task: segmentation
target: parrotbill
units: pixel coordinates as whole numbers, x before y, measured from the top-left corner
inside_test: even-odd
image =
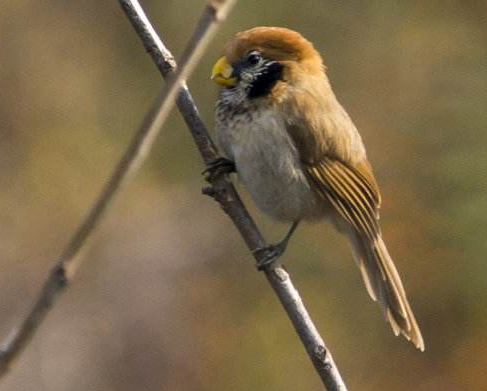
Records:
[[[233,166],[242,182],[258,207],[265,213],[278,220],[292,223],[291,229],[283,240],[274,247],[274,256],[283,252],[292,233],[300,220],[327,220],[348,237],[368,293],[378,303],[396,335],[402,334],[418,348],[424,351],[424,342],[398,273],[384,242],[379,224],[380,193],[359,132],[347,113],[338,101],[330,85],[321,56],[311,43],[300,34],[287,28],[269,27],[257,27],[237,34],[225,48],[224,54],[213,67],[213,80],[222,86],[215,112],[217,139],[226,157],[225,162],[219,161],[214,167]]]

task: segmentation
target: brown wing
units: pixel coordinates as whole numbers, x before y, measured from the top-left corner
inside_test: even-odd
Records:
[[[374,245],[380,237],[379,217],[380,197],[379,191],[368,161],[355,168],[351,168],[335,158],[324,157],[317,164],[304,166],[310,180],[314,183],[314,187],[335,209],[352,228],[350,234],[352,244],[357,262],[369,294],[374,300],[385,301],[385,294],[381,288],[381,280],[387,279],[387,270],[385,270],[382,262],[377,262],[377,252]]]
[[[352,228],[349,233],[352,246],[368,292],[374,300],[378,300],[396,335],[401,333],[419,348],[424,351],[424,343],[418,326],[409,304],[400,278],[382,239],[379,224],[379,210],[381,199],[370,165],[366,162],[357,166],[351,167],[336,159],[325,157],[315,165],[305,165],[306,172],[320,194],[331,203],[344,220],[349,223]]]
[[[379,210],[381,201],[379,191],[368,162],[364,162],[356,167],[351,168],[338,160],[327,157],[325,157],[316,164],[311,166],[304,166],[310,179],[315,184],[314,188],[325,198],[329,201],[346,221],[359,232],[366,234],[369,239],[374,240],[380,233],[380,228],[378,223],[379,215]]]

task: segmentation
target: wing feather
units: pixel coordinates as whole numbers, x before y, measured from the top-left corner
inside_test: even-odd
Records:
[[[370,240],[374,241],[380,233],[380,228],[378,223],[380,198],[378,190],[376,186],[357,170],[346,165],[338,160],[325,157],[319,163],[312,166],[306,166],[307,173],[311,179],[317,186],[318,191],[333,205],[346,221],[350,223],[356,230],[365,234]]]

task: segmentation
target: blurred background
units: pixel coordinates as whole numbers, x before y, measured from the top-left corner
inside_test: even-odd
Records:
[[[241,1],[216,37],[189,84],[204,119],[211,129],[217,88],[209,79],[210,69],[225,42],[236,32],[258,25],[281,25],[303,32],[324,55],[334,90],[362,133],[383,194],[382,224],[386,241],[401,274],[426,341],[424,354],[403,339],[394,337],[378,306],[369,299],[345,240],[326,224],[304,225],[298,230],[283,260],[335,358],[351,390],[481,391],[487,387],[487,362],[487,4],[484,0],[428,1]],[[119,197],[104,222],[69,290],[60,300],[0,388],[4,390],[175,390],[309,390],[323,388],[281,307],[262,275],[256,272],[251,258],[233,226],[214,201],[201,195],[203,164],[178,113],[172,114],[149,161]],[[3,0],[0,6],[0,340],[24,317],[55,259],[90,206],[163,83],[116,1],[63,1]],[[169,48],[179,57],[204,4],[204,0],[151,0],[142,3]],[[264,218],[243,196],[270,242],[275,242],[287,229]]]

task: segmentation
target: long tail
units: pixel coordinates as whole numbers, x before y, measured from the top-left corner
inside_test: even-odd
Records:
[[[360,236],[355,232],[350,232],[351,246],[360,269],[368,292],[374,301],[378,301],[381,306],[385,316],[391,325],[395,335],[401,334],[409,340],[420,350],[424,352],[424,342],[419,328],[411,308],[408,302],[404,288],[396,268],[380,235],[374,242]]]

